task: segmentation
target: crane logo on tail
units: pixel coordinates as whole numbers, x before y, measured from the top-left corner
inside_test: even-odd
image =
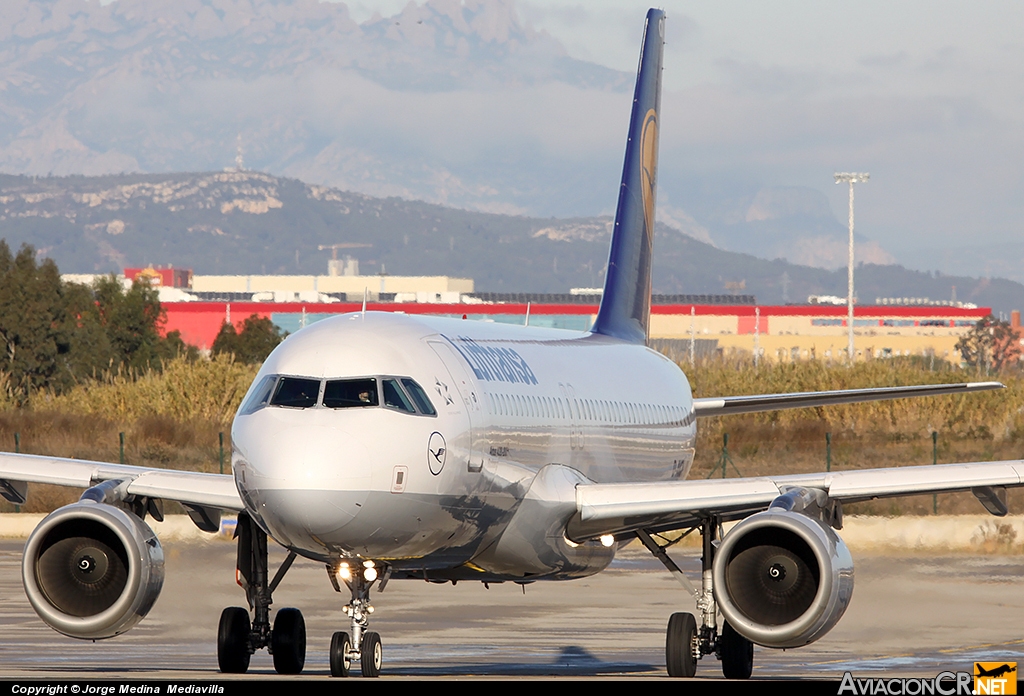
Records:
[[[641,185],[644,214],[645,231],[649,242],[653,242],[658,148],[658,134],[657,115],[654,109],[649,109],[645,116],[642,133],[641,148]]]

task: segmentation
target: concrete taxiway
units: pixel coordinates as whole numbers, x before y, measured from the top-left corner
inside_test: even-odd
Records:
[[[444,677],[595,676],[664,677],[664,628],[671,611],[693,611],[693,602],[668,573],[641,548],[629,547],[603,574],[580,581],[521,585],[439,584],[398,580],[374,596],[373,629],[381,633],[385,648],[384,677]],[[941,670],[970,670],[975,660],[1024,662],[1024,591],[1024,555],[940,555],[909,552],[860,554],[855,551],[857,581],[852,605],[835,631],[807,648],[785,651],[756,649],[754,677],[837,679],[847,670],[858,676],[933,676]],[[45,626],[33,612],[21,588],[21,540],[2,540],[0,552],[0,678],[133,678],[222,679],[217,670],[216,635],[219,615],[224,606],[244,604],[244,596],[234,582],[234,545],[226,540],[165,542],[167,579],[161,597],[148,617],[126,636],[93,643],[64,638]],[[346,625],[341,609],[348,597],[334,593],[322,566],[299,559],[275,595],[275,608],[294,606],[302,609],[307,623],[308,649],[304,678],[329,678],[328,651],[331,634]],[[271,658],[263,650],[254,656],[249,677],[274,675]],[[694,580],[700,566],[691,548],[676,556]],[[698,665],[698,677],[721,677],[719,662],[706,658]],[[284,556],[278,549],[272,560],[274,567]]]

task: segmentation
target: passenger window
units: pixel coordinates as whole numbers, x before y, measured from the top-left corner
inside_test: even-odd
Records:
[[[397,380],[391,379],[382,379],[384,402],[386,407],[410,413],[415,413],[415,410],[410,399],[406,395],[399,385]]]
[[[335,380],[327,381],[324,392],[323,405],[330,408],[374,407],[379,405],[376,379],[369,378],[350,380]]]
[[[414,380],[410,378],[404,378],[400,381],[405,387],[415,403],[419,411],[423,414],[432,416],[436,416],[436,411],[424,389]]]
[[[239,410],[239,415],[247,415],[256,412],[267,405],[279,375],[266,375],[252,391],[249,397],[243,404]]]
[[[296,408],[309,408],[316,405],[321,384],[320,380],[291,377],[282,377],[278,383],[274,395],[270,401],[271,405]]]

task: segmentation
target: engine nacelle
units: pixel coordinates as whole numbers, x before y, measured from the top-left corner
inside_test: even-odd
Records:
[[[831,527],[815,518],[798,512],[770,508],[743,520],[728,533],[716,551],[713,568],[714,592],[718,605],[729,624],[738,632],[757,644],[777,648],[799,647],[817,640],[833,628],[845,611],[851,599],[854,579],[852,558],[847,547]]]
[[[59,632],[71,637],[91,640],[107,638],[126,632],[149,612],[161,591],[164,577],[164,558],[162,549],[153,531],[138,517],[117,507],[91,501],[81,501],[56,510],[44,519],[28,539],[23,559],[23,582],[28,599],[43,621]]]

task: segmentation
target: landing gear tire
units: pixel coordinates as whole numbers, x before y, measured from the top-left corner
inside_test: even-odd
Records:
[[[335,632],[333,635],[330,650],[330,665],[332,677],[349,677],[351,666],[351,659],[349,654],[352,648],[351,638],[347,632]]]
[[[697,637],[697,628],[694,616],[689,613],[673,613],[669,620],[666,639],[666,663],[669,676],[687,678],[694,677],[696,670],[696,658],[694,654],[694,648]]]
[[[275,669],[280,674],[297,674],[301,672],[304,666],[306,647],[306,636],[304,620],[300,610],[293,608],[286,608],[278,611],[274,624],[271,639],[271,644]]]
[[[749,640],[735,631],[729,624],[725,621],[721,637],[721,652],[723,675],[728,679],[749,679],[752,673],[753,665],[753,643]]]
[[[363,677],[379,677],[382,665],[382,645],[379,634],[370,630],[363,634],[361,645],[361,672]]]
[[[246,672],[249,666],[251,654],[249,648],[249,638],[251,630],[249,615],[247,610],[239,607],[228,607],[223,610],[220,620],[218,634],[218,662],[221,673],[241,674]]]

